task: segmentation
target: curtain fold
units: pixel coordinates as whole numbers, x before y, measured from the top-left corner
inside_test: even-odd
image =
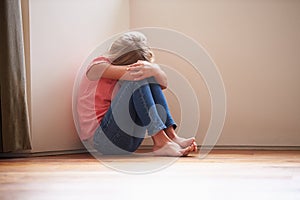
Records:
[[[2,129],[1,132],[2,152],[11,152],[31,149],[29,119],[27,99],[26,88],[26,74],[22,25],[21,4],[20,0],[0,0],[0,79],[1,125]]]

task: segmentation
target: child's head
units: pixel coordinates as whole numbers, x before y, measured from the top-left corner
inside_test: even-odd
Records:
[[[132,64],[138,61],[139,60],[143,60],[151,62],[153,61],[154,57],[153,53],[147,44],[147,38],[143,34],[139,32],[133,31],[134,32],[129,32],[125,33],[118,38],[118,39],[114,41],[109,50],[109,58],[112,62],[112,64],[117,65],[127,65]]]

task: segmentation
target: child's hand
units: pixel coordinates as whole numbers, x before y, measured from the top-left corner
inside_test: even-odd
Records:
[[[154,76],[154,77],[157,75],[159,68],[160,70],[159,66],[153,63],[151,63],[147,61],[143,61],[139,60],[139,61],[131,65],[127,69],[129,72],[130,70],[130,75],[132,76],[134,81],[137,81],[145,79]]]

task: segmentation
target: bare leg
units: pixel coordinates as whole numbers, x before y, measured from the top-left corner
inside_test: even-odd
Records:
[[[193,148],[194,147],[190,146],[183,148],[179,145],[171,140],[166,134],[164,131],[164,130],[159,131],[159,132],[152,136],[153,142],[154,142],[153,151],[154,154],[160,156],[172,156],[177,157],[182,156],[186,156],[190,153]]]
[[[185,139],[187,138],[185,138],[179,137],[176,133],[173,127],[174,126],[169,126],[169,127],[165,129],[165,131],[168,137],[173,141],[179,145],[183,148],[185,148],[189,146],[191,146],[193,147],[192,151],[197,151],[197,145],[195,141],[195,138],[193,137]]]

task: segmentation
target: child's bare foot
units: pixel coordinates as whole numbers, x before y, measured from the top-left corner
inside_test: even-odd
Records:
[[[173,141],[179,145],[183,148],[187,147],[188,146],[192,145],[195,140],[195,138],[191,137],[193,138],[189,138],[187,139],[177,136],[173,138],[171,138],[172,140]]]
[[[185,139],[187,138],[185,138],[179,137],[176,133],[172,126],[168,127],[165,131],[168,137],[173,141],[179,145],[183,148],[185,148],[191,146],[194,148],[190,151],[195,151],[196,153],[197,149],[197,145],[195,141],[195,138],[193,137]]]
[[[163,146],[156,146],[156,144],[153,148],[153,151],[154,155],[161,156],[173,156],[175,157],[186,156],[190,153],[193,148],[192,146],[186,147],[187,148],[182,148],[177,144],[174,142],[168,142]]]
[[[191,145],[184,148],[183,148],[178,144],[174,142],[168,137],[164,131],[165,130],[162,130],[160,131],[154,135],[152,137],[154,143],[153,150],[154,155],[165,156],[186,156],[193,150],[193,146]]]

